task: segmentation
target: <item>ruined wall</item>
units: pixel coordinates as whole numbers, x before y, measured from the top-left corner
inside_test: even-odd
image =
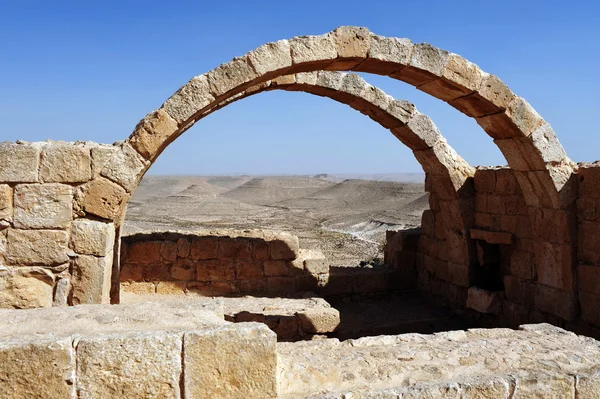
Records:
[[[298,238],[288,233],[257,230],[236,231],[235,230],[186,232],[176,231],[139,233],[122,237],[120,277],[115,281],[120,284],[121,292],[136,294],[196,294],[206,296],[228,296],[247,295],[270,296],[301,296],[308,292],[326,295],[379,292],[410,288],[414,288],[416,269],[405,267],[401,270],[394,267],[362,268],[333,267],[319,250],[300,249]]]
[[[112,163],[114,168],[122,168],[122,163],[113,161],[124,153],[121,145],[101,145],[93,143],[74,143],[52,142],[28,143],[0,143],[0,244],[0,308],[20,308],[58,306],[71,304],[108,302],[111,273],[113,261],[116,225],[110,220],[99,216],[96,209],[111,201],[106,191],[90,196],[85,195],[93,188],[89,183],[93,178],[106,180],[108,184],[117,185],[102,177],[108,169],[106,165]],[[128,174],[125,168],[121,174]]]
[[[468,269],[462,269],[448,260],[449,249],[446,239],[447,228],[444,224],[444,211],[439,207],[434,194],[430,198],[430,210],[424,211],[416,259],[419,279],[419,288],[438,297],[484,325],[517,326],[524,323],[548,322],[590,335],[599,336],[600,318],[597,311],[600,299],[600,195],[600,164],[581,164],[576,179],[577,204],[567,208],[570,232],[566,233],[561,227],[545,216],[545,210],[527,206],[517,178],[519,172],[506,167],[478,168],[474,177],[474,221],[469,231],[469,240],[475,255]],[[544,232],[546,240],[560,246],[565,234],[577,237],[570,247],[576,257],[562,257],[566,251],[556,251],[551,247],[546,248],[545,259],[552,259],[557,252],[561,257],[541,265],[546,269],[572,268],[578,282],[572,289],[559,289],[543,283],[539,276],[540,261],[536,261],[536,241],[533,234],[536,229]],[[388,244],[398,257],[414,257],[413,249],[409,248],[406,255],[398,243],[391,239]]]

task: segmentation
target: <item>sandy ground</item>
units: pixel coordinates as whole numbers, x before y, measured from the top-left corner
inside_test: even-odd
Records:
[[[380,256],[386,230],[408,228],[419,225],[422,211],[428,207],[427,197],[417,175],[390,175],[375,176],[386,180],[358,179],[356,174],[349,180],[342,175],[294,176],[146,176],[130,201],[126,217],[125,234],[148,229],[180,229],[233,228],[238,229],[255,228],[287,231],[298,236],[302,248],[320,248],[335,266],[357,266],[361,260],[367,260]]]

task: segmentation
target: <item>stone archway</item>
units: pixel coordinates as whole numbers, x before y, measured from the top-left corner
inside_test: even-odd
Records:
[[[413,44],[410,40],[378,36],[361,27],[341,27],[321,36],[302,36],[266,44],[207,73],[193,78],[183,86],[158,109],[145,117],[136,128],[129,140],[146,159],[152,161],[172,141],[202,117],[206,111],[254,86],[280,76],[301,72],[321,70],[349,70],[385,75],[405,82],[449,104],[477,122],[501,150],[515,174],[528,206],[534,233],[538,282],[553,288],[571,292],[575,290],[575,237],[572,227],[576,217],[572,208],[576,195],[572,178],[577,166],[569,159],[551,127],[524,99],[516,95],[498,78],[481,70],[478,66],[459,56],[426,43]],[[136,142],[154,143],[145,150],[135,146]]]
[[[265,91],[278,89],[303,92],[331,98],[358,110],[391,131],[399,139],[412,150],[426,173],[427,179],[427,189],[430,193],[431,208],[436,211],[438,222],[444,232],[444,237],[438,237],[449,250],[447,257],[441,260],[455,282],[464,287],[469,287],[469,267],[472,262],[473,249],[467,234],[473,220],[472,178],[474,171],[447,143],[431,120],[406,101],[395,100],[379,89],[370,85],[357,75],[337,72],[320,71],[284,76],[251,88],[205,112],[204,116],[236,100]],[[108,179],[98,179],[97,184],[115,189],[117,185],[107,180],[119,183],[122,189],[132,193],[152,161],[142,161],[138,155],[136,159],[134,148],[139,152],[148,155],[155,144],[152,140],[145,141],[137,135],[128,142],[123,144],[120,158],[113,157],[100,174]],[[124,219],[124,205],[130,195],[122,191],[123,201],[104,201],[105,209],[94,207],[87,209],[84,203],[84,210],[104,214],[99,216],[112,217],[117,221]],[[125,177],[115,173],[115,167],[119,163],[129,170]],[[113,280],[115,290],[118,277],[116,268]],[[429,247],[436,244],[430,241]]]

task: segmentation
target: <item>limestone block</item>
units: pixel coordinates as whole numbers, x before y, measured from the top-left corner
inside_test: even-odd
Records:
[[[432,147],[440,141],[442,137],[440,131],[428,116],[416,111],[412,115],[407,124],[407,127],[418,140],[411,140],[411,149],[414,150],[425,149]]]
[[[250,280],[239,280],[240,286],[240,294],[262,294],[266,293],[267,289],[267,285],[265,280],[261,279],[254,279]]]
[[[191,245],[189,241],[185,239],[181,238],[177,240],[177,255],[180,257],[184,258],[189,256],[190,252]]]
[[[12,182],[16,183],[37,182],[38,180],[39,156],[40,150],[39,146],[28,144],[20,144],[5,142],[0,144],[0,165],[3,165],[0,169],[0,182]]]
[[[292,61],[289,42],[286,40],[279,40],[279,41],[267,43],[257,48],[249,53],[248,57],[252,66],[259,76],[268,77],[270,73],[278,71],[279,75],[287,68],[291,67]]]
[[[73,260],[72,300],[74,305],[90,303],[110,303],[110,292],[112,269],[112,252],[110,252],[104,257],[98,257],[87,255],[80,255]]]
[[[314,275],[328,273],[330,265],[325,256],[321,251],[317,250],[310,250],[300,249],[299,258],[303,259],[303,265],[305,270],[309,273]]]
[[[348,70],[353,68],[360,64],[367,56],[369,51],[371,40],[370,33],[367,28],[348,26],[342,26],[335,29],[331,34],[337,54],[338,60],[332,64],[333,69],[337,70],[344,69]]]
[[[406,82],[417,87],[424,84],[432,81],[441,77],[449,56],[448,52],[433,46],[427,43],[414,44],[409,66],[389,76]]]
[[[479,67],[471,62],[456,54],[450,54],[442,74],[443,77],[449,81],[460,86],[468,91],[476,91],[481,87],[484,76],[483,73]]]
[[[147,115],[138,123],[128,141],[133,148],[147,160],[154,160],[171,141],[170,138],[178,131],[178,124],[184,123],[213,99],[209,92],[206,78],[203,74],[198,77],[193,78],[168,99],[161,108]]]
[[[152,282],[122,282],[120,286],[122,292],[125,292],[137,294],[156,294],[156,284]]]
[[[160,253],[162,258],[167,261],[175,261],[177,258],[177,244],[176,242],[170,241],[164,240],[166,241],[161,242]]]
[[[515,94],[497,77],[493,75],[488,75],[483,78],[482,84],[478,92],[480,96],[498,108],[499,111],[508,108],[508,106],[515,97]]]
[[[469,382],[460,384],[461,388],[461,399],[484,399],[509,398],[512,382],[509,378],[495,377],[497,378],[482,378],[477,381]]]
[[[564,291],[538,283],[535,287],[535,305],[537,310],[557,316],[565,320],[570,321],[576,319],[579,314],[579,305],[577,296],[571,292]]]
[[[300,36],[289,40],[292,58],[292,62],[294,66],[303,64],[305,67],[307,63],[313,71],[318,66],[324,67],[337,58],[337,51],[333,39],[331,35],[322,35],[320,36]],[[294,72],[302,72],[309,69],[300,68],[302,69],[294,68]]]
[[[86,191],[83,197],[82,203],[82,207],[85,212],[98,216],[102,218],[115,221],[120,216],[126,200],[128,196],[125,190],[120,186],[106,179],[98,178],[87,184]]]
[[[71,285],[71,279],[67,276],[58,279],[55,285],[55,290],[54,295],[53,302],[52,306],[61,307],[68,306],[68,301],[71,291],[72,286]]]
[[[503,112],[497,113],[476,118],[476,122],[481,126],[488,135],[495,139],[503,139],[523,137],[522,133],[514,122],[513,122],[508,114],[508,110]]]
[[[536,273],[534,260],[533,255],[534,254],[523,251],[516,250],[511,254],[510,263],[510,270],[513,275],[526,280],[533,280]]]
[[[595,376],[576,376],[576,385],[577,399],[595,399],[600,397],[600,380],[597,375]]]
[[[508,114],[512,121],[520,131],[522,136],[529,136],[544,123],[544,120],[526,100],[517,96],[508,104]]]
[[[67,228],[72,219],[73,203],[73,197],[72,188],[67,185],[52,183],[47,184],[23,184],[15,186],[14,205],[14,223],[15,227],[24,229],[41,228]]]
[[[131,262],[146,265],[162,261],[161,260],[160,252],[161,246],[161,241],[137,241],[129,244],[127,249],[128,259]]]
[[[0,184],[0,220],[12,221],[13,217],[13,193],[12,188],[8,185]]]
[[[294,236],[290,234],[280,234],[270,242],[270,255],[271,259],[276,260],[294,260],[298,256],[299,250],[299,242],[298,237]]]
[[[48,307],[52,306],[53,300],[53,290],[54,282],[53,275],[49,272],[40,268],[32,268],[4,269],[0,268],[0,308],[11,308],[20,309],[44,307]]]
[[[468,288],[467,307],[482,313],[500,314],[502,309],[502,302],[504,298],[504,293],[499,291],[493,292],[475,287]]]
[[[216,259],[219,257],[218,248],[219,250],[219,239],[216,237],[204,237],[202,238],[194,239],[190,244],[190,257],[195,260]],[[223,243],[227,240],[222,240]]]
[[[156,293],[159,294],[173,295],[174,294],[184,294],[186,289],[187,282],[183,281],[160,281],[156,286]]]
[[[513,236],[511,233],[503,232],[498,232],[488,231],[477,229],[470,229],[470,235],[472,239],[482,240],[488,243],[493,244],[500,244],[509,245],[513,243]]]
[[[539,153],[543,162],[560,162],[566,160],[568,157],[565,151],[552,128],[547,122],[543,122],[539,127],[533,130],[529,138]]]
[[[340,323],[340,314],[338,310],[334,308],[315,308],[296,313],[300,320],[303,331],[310,333],[327,333],[336,331]]]
[[[103,169],[111,160],[116,153],[120,151],[120,147],[116,145],[101,145],[95,146],[91,148],[92,175],[92,179],[98,177]]]
[[[67,246],[67,234],[65,231],[51,230],[22,230],[10,229],[7,236],[8,242],[8,249],[6,255],[7,263],[17,265],[56,265],[63,264],[69,261],[69,250]]]
[[[112,250],[115,243],[115,229],[114,224],[85,219],[77,219],[72,223],[71,227],[70,246],[76,253],[88,255],[103,256],[107,255]]]
[[[41,337],[37,338],[4,340],[0,342],[0,362],[3,366],[0,370],[0,397],[14,399],[50,398],[63,399],[70,399],[75,398],[75,375],[74,371],[75,362],[71,338]]]
[[[42,182],[72,183],[85,182],[91,179],[91,163],[90,148],[82,145],[70,144],[51,144],[43,148],[41,156],[41,162],[39,174]]]
[[[180,390],[182,341],[181,334],[158,331],[146,332],[116,333],[99,336],[82,337],[77,346],[77,390],[80,398],[140,398],[181,398]]]
[[[365,61],[355,68],[356,71],[376,73],[388,75],[401,69],[410,63],[413,44],[409,39],[385,37],[371,34],[368,56]]]
[[[457,384],[443,385],[445,384],[437,385],[428,385],[423,384],[423,385],[407,388],[403,394],[402,399],[425,399],[423,398],[432,399],[456,399],[460,398],[460,388]]]
[[[227,399],[231,398],[268,399],[277,397],[277,367],[276,336],[265,324],[253,323],[240,323],[221,327],[208,329],[196,332],[189,332],[184,334],[184,388],[186,397],[205,398],[218,398]]]
[[[261,239],[256,239],[252,240],[252,251],[254,259],[259,260],[265,260],[269,258],[269,245],[265,240]]]
[[[119,151],[116,151],[110,161],[105,165],[100,174],[123,187],[126,191],[130,192],[134,190],[139,182],[145,169],[149,166],[148,162],[143,159],[141,155],[128,144],[123,144]]]
[[[280,260],[268,260],[263,263],[264,271],[265,276],[288,276],[289,272],[286,261]]]
[[[224,95],[235,90],[236,93],[240,92],[248,86],[255,79],[259,77],[252,67],[247,56],[237,57],[227,63],[223,64],[207,73],[207,77],[211,93],[217,100],[222,99]]]
[[[235,280],[236,260],[201,260],[196,263],[196,279],[199,281],[231,281]]]
[[[170,269],[170,275],[173,279],[186,281],[187,280],[196,280],[196,265],[191,259],[180,258],[175,261],[175,263]]]
[[[253,279],[264,276],[264,271],[263,266],[261,262],[248,259],[236,261],[235,266],[236,278],[245,280],[246,279]]]
[[[228,238],[224,237],[219,239],[219,251],[218,251],[220,259],[248,259],[251,257],[250,242],[249,240],[242,238]]]
[[[538,375],[540,376],[529,376],[517,378],[514,392],[512,398],[516,399],[553,398],[575,398],[574,378],[570,376]]]

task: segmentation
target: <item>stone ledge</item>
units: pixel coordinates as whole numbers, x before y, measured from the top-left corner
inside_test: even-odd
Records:
[[[470,229],[470,235],[472,239],[476,239],[485,241],[491,244],[504,244],[509,245],[513,243],[513,234],[505,232],[496,232],[477,229]]]

